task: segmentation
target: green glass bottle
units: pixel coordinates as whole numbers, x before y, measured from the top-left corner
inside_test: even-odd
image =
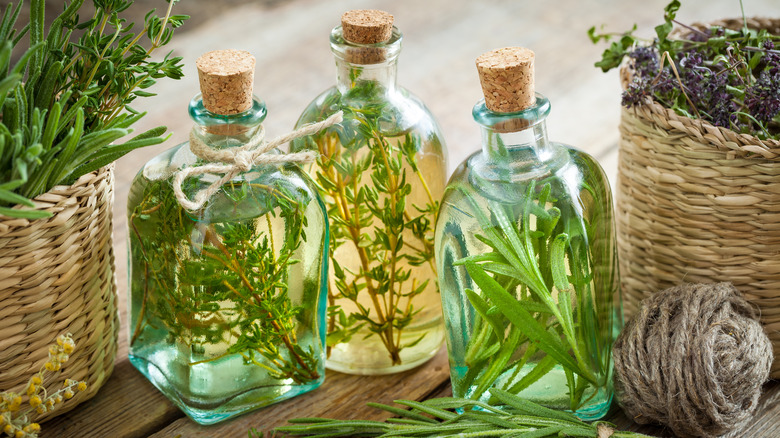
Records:
[[[216,153],[240,149],[259,135],[266,112],[264,104],[251,93],[254,58],[246,52],[227,50],[207,53],[197,60],[202,92],[190,102],[189,112],[196,125],[188,141],[150,160],[133,179],[128,202],[130,362],[161,391],[197,423],[210,424],[312,390],[324,381],[324,362],[328,225],[324,205],[312,181],[293,163],[255,165],[229,179],[200,207],[193,210],[183,207],[173,188],[178,171],[210,163],[197,151],[205,146]],[[218,180],[219,174],[195,174],[181,181],[182,192],[189,199]]]
[[[599,419],[606,414],[613,396],[611,346],[622,324],[611,191],[603,170],[592,157],[569,146],[548,141],[545,124],[551,103],[533,90],[533,51],[521,48],[508,48],[486,53],[476,60],[485,96],[473,109],[474,120],[482,126],[483,149],[469,157],[453,174],[446,189],[436,227],[435,243],[454,396],[485,400],[494,386],[555,409],[571,410],[584,419]]]
[[[342,18],[342,25],[333,30],[330,40],[338,72],[337,85],[325,91],[308,106],[298,120],[298,126],[321,120],[340,110],[344,112],[344,122],[321,133],[292,143],[292,151],[311,150],[319,152],[321,158],[308,170],[320,187],[327,206],[332,229],[328,332],[328,368],[351,374],[388,374],[412,368],[430,359],[440,348],[443,341],[443,328],[433,252],[433,228],[446,178],[446,152],[437,123],[422,102],[396,83],[397,58],[401,48],[401,33],[392,24],[393,16],[381,11],[348,11]]]

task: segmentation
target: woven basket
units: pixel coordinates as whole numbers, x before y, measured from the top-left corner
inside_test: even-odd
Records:
[[[60,372],[53,373],[45,382],[46,387],[68,378],[86,381],[89,387],[51,413],[36,417],[37,421],[67,412],[79,403],[93,397],[111,373],[116,353],[119,324],[114,273],[114,258],[112,246],[113,164],[81,177],[72,186],[58,186],[35,199],[36,208],[54,213],[51,218],[31,221],[0,216],[0,392],[11,390],[23,393],[30,377],[39,370],[48,357],[48,347],[60,334],[71,333],[77,348]]]
[[[622,111],[617,196],[618,246],[626,315],[631,316],[644,296],[683,282],[731,282],[753,303],[759,307],[764,328],[772,341],[775,353],[771,377],[780,378],[780,141],[762,140],[679,115],[654,102]],[[749,25],[780,33],[780,20],[750,19]],[[742,19],[712,23],[737,28],[742,27]],[[623,70],[623,86],[627,84],[628,74]]]

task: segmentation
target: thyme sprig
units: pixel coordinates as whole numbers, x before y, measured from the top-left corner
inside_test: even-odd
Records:
[[[718,26],[701,29],[681,23],[675,19],[681,4],[675,0],[664,8],[664,23],[655,27],[655,38],[647,40],[635,36],[636,26],[624,33],[599,33],[594,26],[588,32],[593,43],[603,41],[611,43],[595,66],[607,71],[619,67],[624,59],[628,58],[632,79],[623,95],[622,104],[628,108],[642,104],[651,99],[683,116],[706,120],[714,125],[753,135],[761,139],[780,139],[780,52],[776,48],[780,36],[771,34],[766,30],[749,29],[743,12],[743,26],[739,29],[730,29]],[[675,35],[672,31],[676,24],[682,30]]]
[[[170,0],[165,16],[159,17],[152,10],[146,15],[143,29],[136,34],[120,13],[132,5],[132,0],[94,0],[95,14],[82,21],[78,13],[85,0],[72,0],[46,30],[44,19],[45,0],[31,0],[30,23],[18,31],[14,28],[23,3],[6,6],[0,25],[0,106],[2,113],[0,128],[0,215],[32,219],[50,216],[48,212],[11,208],[16,205],[34,207],[31,199],[59,184],[69,184],[81,176],[114,161],[134,149],[163,142],[166,127],[153,128],[122,143],[116,142],[132,132],[131,126],[144,116],[129,106],[136,98],[154,96],[147,90],[161,78],[179,79],[182,75],[181,58],[168,54],[158,61],[151,60],[152,54],[170,41],[174,32],[189,17],[171,14],[175,0]],[[25,34],[29,34],[30,49],[11,67],[11,52]],[[144,36],[148,38],[148,48],[141,43]],[[77,42],[73,34],[81,32]]]
[[[344,111],[344,122],[337,127],[306,139],[294,147],[320,151],[315,178],[327,202],[332,235],[331,255],[344,245],[357,253],[360,265],[354,272],[343,265],[336,256],[331,259],[335,275],[329,291],[328,347],[348,341],[361,329],[367,328],[369,336],[379,336],[394,366],[401,363],[400,352],[420,342],[423,336],[402,344],[402,334],[422,308],[414,306],[415,298],[429,288],[429,279],[416,279],[410,267],[429,266],[434,277],[433,223],[439,208],[439,200],[433,196],[417,162],[417,154],[423,144],[419,135],[407,133],[396,137],[385,134],[380,125],[388,123],[388,103],[382,98],[386,91],[377,81],[360,80],[361,68],[352,68],[349,73],[354,86],[345,95],[335,94],[321,106],[328,110],[338,107]],[[414,184],[418,184],[426,191],[427,199],[424,205],[411,205],[407,200]],[[338,303],[342,300],[353,303],[358,311],[347,314]],[[363,305],[370,300],[371,306]]]
[[[249,220],[210,223],[187,213],[178,203],[168,180],[151,181],[129,216],[132,256],[143,272],[133,284],[132,296],[138,311],[131,336],[131,346],[144,337],[145,330],[162,329],[179,344],[187,345],[195,357],[203,357],[189,365],[211,362],[233,354],[241,355],[245,362],[265,369],[271,377],[280,380],[290,379],[300,385],[320,378],[318,352],[311,347],[305,348],[297,339],[299,320],[307,309],[294,304],[289,294],[289,267],[298,263],[299,248],[307,238],[305,230],[308,221],[304,213],[308,198],[282,183],[271,186],[245,182],[231,182],[222,187],[223,194],[235,206],[250,204],[262,207],[263,216]],[[227,346],[220,355],[205,355],[206,346]],[[184,192],[192,192],[198,181],[185,181]],[[183,243],[192,246],[182,251]],[[240,217],[242,213],[236,210],[233,215]],[[201,237],[192,241],[192,235]]]
[[[401,408],[371,402],[369,406],[386,411],[398,417],[383,421],[353,420],[339,420],[320,418],[301,418],[290,420],[291,425],[280,427],[274,430],[285,436],[330,437],[379,437],[386,438],[417,437],[532,437],[536,438],[565,436],[574,437],[599,437],[601,430],[611,431],[614,438],[639,438],[648,436],[639,433],[614,430],[615,426],[605,422],[587,424],[571,414],[546,408],[498,389],[492,389],[491,393],[497,403],[491,404],[460,398],[436,398],[421,402],[406,400],[395,401]]]

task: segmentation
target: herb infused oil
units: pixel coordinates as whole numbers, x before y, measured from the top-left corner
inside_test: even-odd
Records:
[[[393,17],[385,12],[357,10],[344,13],[341,25],[331,32],[331,47],[336,59],[339,83],[315,99],[301,115],[298,125],[321,120],[339,110],[344,111],[344,122],[309,138],[293,142],[291,150],[315,150],[321,155],[309,171],[320,188],[326,203],[332,231],[328,326],[328,367],[341,372],[356,374],[388,374],[412,368],[430,359],[438,350],[443,340],[441,309],[433,251],[433,227],[446,180],[446,157],[440,129],[424,104],[405,89],[396,85],[396,61],[400,51],[402,35],[392,24]]]
[[[246,145],[261,131],[266,107],[244,88],[250,86],[255,59],[245,52],[221,51],[206,54],[198,60],[202,92],[190,103],[190,114],[197,125],[189,141],[159,155],[145,165],[133,181],[128,202],[128,220],[130,248],[130,361],[161,391],[195,421],[206,425],[312,390],[324,380],[325,277],[327,270],[328,226],[323,203],[311,181],[293,164],[261,164],[238,174],[220,187],[199,209],[187,209],[173,191],[173,179],[181,169],[210,164],[195,153],[194,142],[219,152]],[[219,176],[206,172],[183,180],[181,189],[188,198],[211,185]],[[237,86],[239,97],[224,94]],[[209,78],[220,86],[209,87]]]
[[[604,172],[591,156],[568,146],[548,141],[544,122],[551,108],[548,100],[533,91],[533,51],[521,48],[508,48],[486,53],[476,60],[486,98],[474,107],[474,118],[482,127],[484,147],[459,166],[448,183],[436,227],[436,255],[447,334],[453,395],[491,402],[490,388],[496,388],[552,408],[572,411],[581,419],[596,420],[607,414],[613,396],[611,347],[622,323],[611,192]]]

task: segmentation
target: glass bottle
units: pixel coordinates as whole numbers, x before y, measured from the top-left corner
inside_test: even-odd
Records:
[[[607,177],[594,158],[569,146],[548,141],[545,120],[551,108],[548,100],[533,90],[533,51],[521,48],[508,48],[486,53],[476,60],[486,100],[476,103],[472,116],[482,127],[483,149],[473,154],[455,170],[446,188],[436,227],[436,255],[446,329],[453,395],[488,401],[491,388],[499,388],[555,409],[570,410],[583,419],[598,419],[606,414],[613,396],[611,346],[622,325],[612,199]]]
[[[437,123],[421,101],[396,83],[397,58],[401,48],[402,35],[392,24],[393,17],[385,12],[357,10],[345,13],[339,26],[332,31],[330,41],[338,72],[337,85],[325,91],[307,107],[297,122],[298,126],[323,119],[339,110],[344,110],[344,122],[312,137],[293,142],[291,150],[316,150],[321,158],[309,170],[323,192],[331,224],[331,267],[329,288],[328,353],[327,367],[345,373],[370,375],[400,372],[425,362],[438,351],[443,341],[441,306],[433,257],[433,227],[446,180],[445,146]]]
[[[198,210],[183,209],[173,191],[173,178],[180,169],[211,163],[194,154],[193,141],[219,152],[243,146],[261,132],[266,112],[265,104],[251,94],[254,58],[246,52],[229,50],[207,53],[197,60],[202,92],[189,103],[189,114],[196,124],[188,141],[155,157],[142,168],[132,183],[128,200],[130,312],[130,362],[161,391],[197,423],[210,424],[312,390],[324,381],[324,362],[328,226],[325,208],[312,181],[294,164],[260,164],[231,178]],[[182,182],[182,190],[189,199],[219,178],[208,173],[189,177]],[[240,74],[218,74],[231,70],[240,70]]]

